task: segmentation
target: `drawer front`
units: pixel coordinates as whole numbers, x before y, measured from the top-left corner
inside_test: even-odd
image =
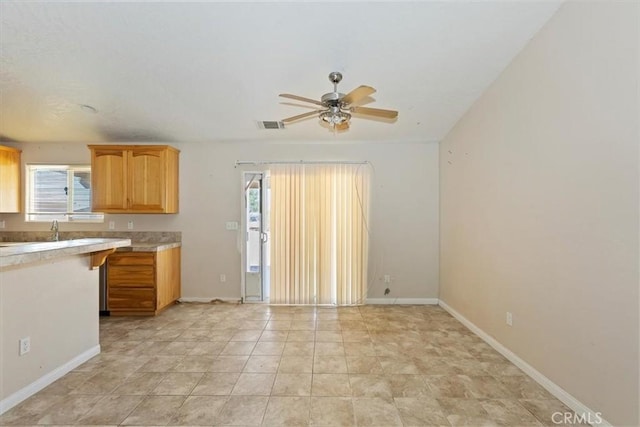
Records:
[[[135,287],[150,288],[154,287],[155,279],[154,268],[151,266],[112,266],[110,263],[107,274],[107,279],[109,288],[120,287]]]
[[[143,265],[150,266],[154,265],[154,253],[134,253],[117,253],[113,254],[108,257],[108,262],[110,266],[134,266],[138,265],[143,266]]]
[[[139,310],[143,311],[148,310],[152,311],[155,310],[155,294],[153,289],[139,289],[118,288],[114,289],[109,289],[108,298],[108,310]]]

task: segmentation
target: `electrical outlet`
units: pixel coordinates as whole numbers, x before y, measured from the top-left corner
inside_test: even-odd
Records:
[[[108,224],[108,229],[110,230],[114,230],[115,228],[115,221],[109,221]]]
[[[391,283],[391,276],[387,274],[388,275],[384,275],[384,283]]]
[[[220,282],[222,283],[226,282],[226,275],[224,274],[220,274]]]
[[[132,221],[128,221],[127,225],[127,229],[132,230],[134,227],[134,222]]]
[[[5,220],[0,220],[0,229],[4,229],[5,227]]]
[[[513,324],[513,317],[511,312],[506,312],[506,323],[508,326],[512,326]]]
[[[19,356],[20,356],[24,355],[30,351],[30,337],[24,337],[26,338],[19,339]]]
[[[234,221],[229,221],[231,222],[226,222],[225,226],[226,228],[226,230],[238,230],[238,222]]]

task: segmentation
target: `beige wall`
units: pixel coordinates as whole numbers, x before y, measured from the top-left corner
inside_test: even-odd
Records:
[[[639,332],[638,229],[639,55],[639,6],[630,2],[572,2],[566,3],[458,123],[441,144],[441,299],[588,407],[616,425],[638,425]],[[505,312],[513,312],[513,328],[505,325]]]
[[[71,256],[50,261],[6,268],[0,271],[0,402],[15,393],[66,365],[67,371],[76,366],[67,366],[74,358],[98,349],[98,270],[90,270],[90,256],[86,255]],[[30,336],[31,351],[23,356],[18,355],[19,339]]]
[[[127,220],[133,220],[135,230],[158,231],[181,231],[183,235],[182,296],[198,298],[240,298],[240,257],[237,232],[225,230],[225,221],[241,221],[241,194],[240,171],[234,167],[236,160],[369,160],[374,165],[371,219],[370,289],[369,298],[381,298],[386,287],[380,278],[385,274],[393,276],[390,297],[407,298],[438,298],[438,145],[431,143],[342,143],[337,136],[336,141],[274,144],[265,142],[193,143],[176,143],[172,145],[181,150],[180,177],[180,213],[176,215],[108,215],[105,224],[84,225],[62,223],[60,230],[107,230],[108,220],[115,220],[117,230],[126,230]],[[46,144],[25,143],[12,145],[23,149],[23,163],[53,163],[57,162],[88,163],[91,158],[85,144]],[[0,220],[4,219],[8,230],[48,230],[48,224],[25,223],[21,214],[0,214]],[[227,282],[219,283],[219,275],[225,273]]]

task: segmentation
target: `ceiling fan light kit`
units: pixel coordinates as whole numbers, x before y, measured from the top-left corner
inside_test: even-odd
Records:
[[[320,120],[330,125],[335,130],[344,130],[349,128],[349,124],[353,113],[365,116],[388,119],[393,119],[397,118],[398,112],[393,110],[389,110],[365,107],[353,105],[377,91],[369,86],[361,85],[347,94],[339,93],[337,87],[343,77],[340,72],[333,72],[329,74],[329,80],[334,86],[333,91],[323,95],[319,101],[312,99],[290,94],[280,94],[281,97],[314,104],[323,107],[316,110],[283,119],[282,123],[289,123],[306,118],[310,117],[317,114]]]

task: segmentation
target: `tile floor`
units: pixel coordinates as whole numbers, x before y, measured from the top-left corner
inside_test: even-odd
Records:
[[[350,308],[276,307],[253,304],[177,304],[154,318],[100,318],[100,335],[102,353],[0,417],[0,425],[172,425],[187,426],[222,425],[245,426],[484,426],[495,425],[510,426],[555,425],[550,417],[555,411],[565,412],[569,409],[438,306],[367,306]]]

